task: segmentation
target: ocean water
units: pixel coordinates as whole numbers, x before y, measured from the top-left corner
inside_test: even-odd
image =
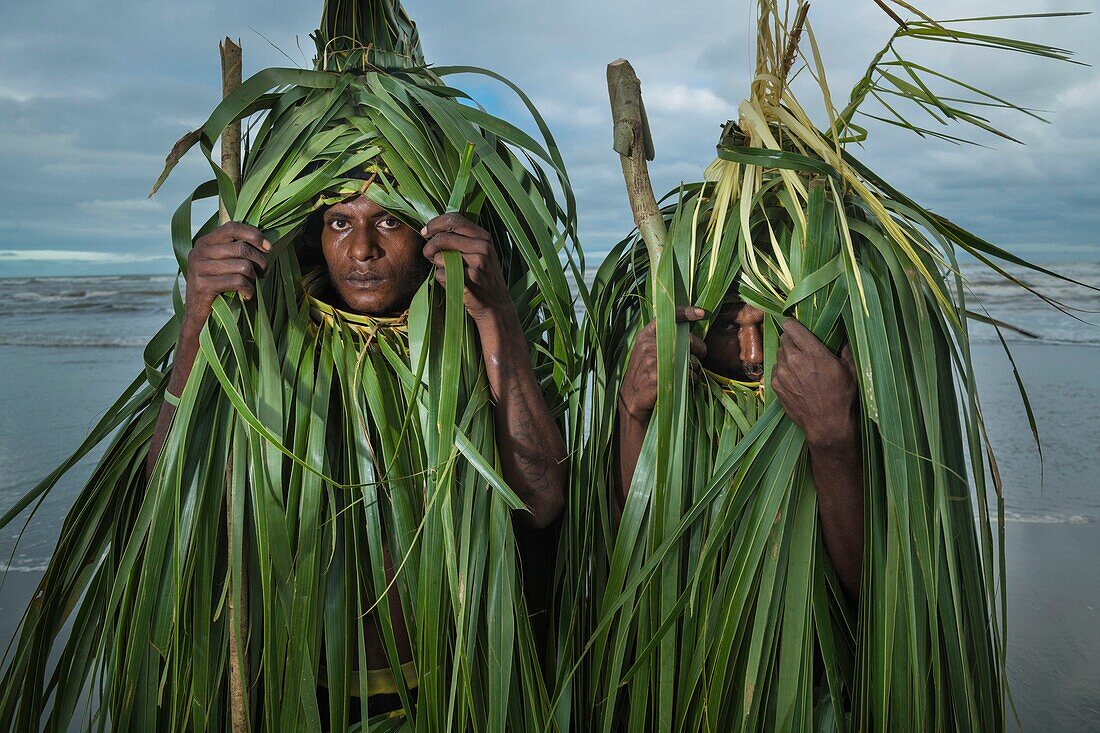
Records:
[[[0,346],[13,346],[55,348],[140,348],[172,314],[173,275],[144,276],[51,277],[45,278],[0,278]],[[16,368],[19,361],[4,362],[5,367]]]
[[[964,266],[971,310],[982,311],[1021,330],[1002,329],[1030,395],[1044,449],[1040,462],[1010,365],[991,325],[973,324],[973,351],[983,408],[1004,481],[1007,530],[1009,617],[1009,671],[1023,730],[1100,730],[1100,516],[1100,464],[1096,461],[1100,432],[1100,325],[1100,293],[1044,276],[1012,269],[1014,275],[1071,309],[1071,316],[978,267]],[[0,514],[74,449],[109,404],[140,370],[142,346],[171,315],[172,276],[0,278]],[[20,614],[51,553],[64,514],[99,453],[68,475],[28,520],[0,533],[0,604],[0,648],[6,646]],[[1053,267],[1069,277],[1100,287],[1100,263],[1061,263]]]
[[[969,265],[961,268],[967,283],[966,288],[969,310],[987,314],[1033,334],[1037,339],[1004,328],[1001,334],[1010,342],[1039,342],[1049,344],[1098,344],[1100,338],[1100,290],[1091,290],[1049,275],[1027,271],[1015,266],[1007,268],[1009,274],[1054,302],[1049,304],[984,266]],[[1058,263],[1049,268],[1075,281],[1100,289],[1100,263]],[[995,342],[996,334],[992,327],[980,322],[973,325],[973,340],[980,342]]]

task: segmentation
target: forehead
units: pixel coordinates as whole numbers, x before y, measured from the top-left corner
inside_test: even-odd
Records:
[[[356,197],[333,205],[324,212],[326,216],[340,214],[361,217],[373,217],[386,211],[383,208],[365,196],[360,195]]]
[[[728,319],[735,318],[745,304],[740,298],[735,295],[728,295],[719,307],[717,313],[717,318],[722,319]]]
[[[729,286],[723,297],[722,304],[733,303],[740,305],[743,301],[739,294],[740,278],[738,275]]]

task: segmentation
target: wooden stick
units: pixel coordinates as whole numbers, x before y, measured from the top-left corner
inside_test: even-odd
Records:
[[[788,77],[795,61],[798,47],[804,28],[809,8],[809,3],[804,3],[799,6],[789,35],[787,45],[784,53],[782,65],[778,75],[779,82],[777,96],[777,102],[782,99],[783,89],[787,83]]]
[[[619,153],[628,195],[636,225],[647,247],[653,272],[656,273],[657,259],[663,248],[667,233],[664,220],[654,195],[646,161],[654,159],[654,148],[641,95],[640,82],[630,63],[624,59],[618,59],[607,66],[607,78],[614,128],[614,150]]]
[[[230,585],[228,597],[231,726],[234,733],[245,733],[250,730],[249,709],[249,677],[247,646],[248,635],[247,576],[247,562],[242,562],[238,588],[233,587],[232,561],[236,544],[241,539],[234,536],[233,507],[237,499],[236,493],[240,489],[233,480],[233,454],[231,445],[225,473],[227,492],[226,497],[227,547],[230,564]],[[232,182],[235,190],[239,190],[241,175],[241,122],[236,120],[221,133],[221,166]],[[221,59],[223,92],[223,99],[233,93],[242,84],[242,54],[240,45],[227,37],[219,46]],[[224,224],[231,219],[223,201],[219,205],[219,221]]]
[[[232,182],[235,189],[239,189],[241,174],[241,122],[237,121],[228,125],[221,135],[221,166]],[[233,93],[242,84],[242,56],[241,47],[227,36],[219,46],[221,58],[223,93],[223,99]],[[229,216],[223,203],[219,203],[220,223],[229,222]]]
[[[883,0],[874,0],[876,4],[894,20],[899,26],[901,30],[908,30],[908,25],[900,16],[887,6]]]

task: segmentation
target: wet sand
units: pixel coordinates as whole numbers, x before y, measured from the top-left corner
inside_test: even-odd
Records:
[[[1021,726],[1009,725],[1009,731],[1100,731],[1100,463],[1096,458],[1100,432],[1100,347],[1018,342],[1012,346],[1023,378],[1030,388],[1046,457],[1041,483],[1038,459],[1010,368],[995,344],[975,344],[974,354],[989,431],[1005,479],[1009,629],[1008,671]],[[0,465],[0,512],[74,448],[96,417],[137,371],[141,349],[38,349],[2,345],[0,353],[5,375],[0,383]],[[63,517],[90,465],[86,463],[46,501],[26,534],[12,565],[20,569],[7,573],[0,588],[0,648],[6,647],[39,578]],[[13,530],[0,534],[0,550],[5,563],[12,550]]]

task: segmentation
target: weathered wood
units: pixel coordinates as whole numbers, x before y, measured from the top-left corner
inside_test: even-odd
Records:
[[[647,164],[654,156],[654,148],[642,99],[639,79],[628,61],[620,58],[607,66],[607,80],[614,127],[614,149],[619,153],[628,195],[636,225],[645,243],[655,272],[657,258],[662,250],[668,232],[653,192]]]
[[[221,166],[232,182],[235,189],[239,189],[241,174],[241,121],[235,121],[226,127],[221,136]],[[223,99],[227,97],[242,84],[242,53],[239,45],[227,37],[219,46],[221,58],[223,93]],[[223,203],[219,205],[220,220],[223,224],[230,219]]]
[[[247,579],[247,562],[242,562],[238,588],[234,586],[234,577],[231,567],[228,600],[230,688],[231,725],[234,733],[245,733],[250,730],[249,679],[250,681],[247,649],[248,632]],[[221,134],[221,166],[231,181],[235,190],[239,190],[241,175],[241,121],[234,121]],[[242,53],[240,45],[227,37],[220,45],[223,91],[223,99],[233,93],[242,83]],[[231,566],[236,546],[240,543],[243,554],[244,546],[241,538],[235,537],[233,514],[236,492],[242,489],[233,480],[233,452],[231,447],[225,473],[226,487],[227,550]],[[224,224],[231,219],[223,200],[219,205],[219,221]]]

